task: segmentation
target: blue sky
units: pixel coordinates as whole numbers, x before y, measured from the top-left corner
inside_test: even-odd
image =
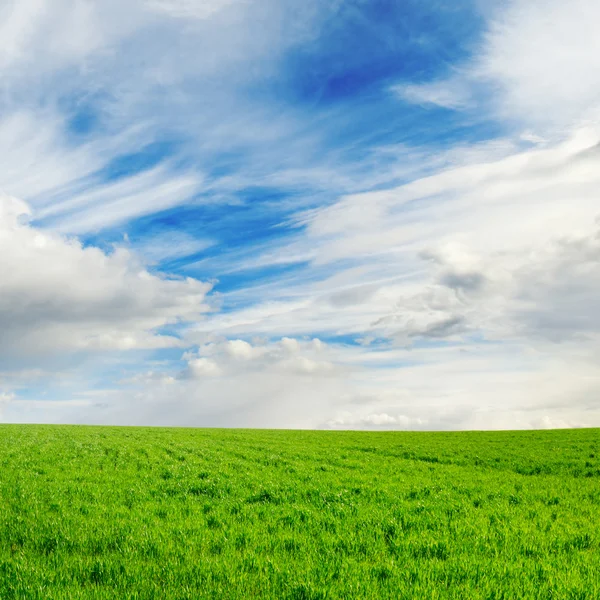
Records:
[[[338,428],[518,428],[598,425],[600,322],[594,307],[600,285],[597,181],[600,103],[599,46],[593,26],[600,14],[593,0],[578,0],[567,7],[555,0],[496,2],[309,1],[302,3],[244,0],[135,0],[97,4],[81,0],[7,2],[0,10],[0,109],[0,274],[0,327],[0,420],[17,421]]]

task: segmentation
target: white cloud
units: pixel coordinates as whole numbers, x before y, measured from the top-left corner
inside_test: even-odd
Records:
[[[214,240],[198,238],[181,231],[176,230],[147,235],[143,237],[141,241],[135,238],[131,240],[127,238],[126,243],[136,254],[141,256],[151,264],[158,264],[188,257],[203,251],[215,244]]]
[[[148,7],[170,16],[180,18],[191,18],[204,19],[209,17],[215,13],[232,4],[240,4],[239,0],[146,0]]]
[[[435,106],[443,108],[458,110],[468,108],[472,103],[467,85],[462,84],[456,79],[451,79],[446,81],[439,81],[422,84],[412,84],[396,85],[391,88],[394,93],[407,102],[424,106]]]
[[[0,419],[3,417],[4,409],[13,401],[15,397],[14,393],[8,392],[4,392],[0,391]]]
[[[38,420],[156,425],[369,429],[485,429],[538,428],[553,425],[594,426],[600,417],[600,409],[595,401],[600,389],[597,361],[574,359],[573,346],[569,360],[528,351],[521,345],[482,344],[456,347],[368,350],[363,348],[323,345],[324,356],[311,356],[310,341],[298,340],[300,349],[293,357],[333,363],[334,371],[305,373],[282,367],[283,353],[281,342],[250,344],[265,351],[250,362],[234,359],[227,352],[227,341],[223,340],[212,347],[187,356],[188,367],[177,378],[156,372],[147,373],[125,389],[99,391],[74,397],[72,402],[36,402],[35,407],[17,399],[7,405],[4,419],[16,421]]]
[[[201,190],[201,178],[196,174],[179,174],[172,172],[167,166],[164,165],[114,181],[97,185],[94,189],[77,192],[72,190],[67,199],[55,202],[36,211],[36,219],[50,219],[54,230],[79,234],[98,230],[124,222],[134,217],[150,214],[176,206],[192,199]]]
[[[519,119],[530,127],[543,128],[549,127],[563,130],[588,119],[597,119],[600,115],[600,43],[595,24],[600,21],[600,4],[595,0],[587,0],[530,2],[521,0],[509,3],[496,13],[490,23],[482,48],[476,55],[473,68],[473,77],[489,82],[497,88],[497,108],[502,116]]]
[[[1,181],[2,189],[25,200],[34,206],[49,202],[52,198],[51,194],[57,190],[66,193],[66,188],[80,186],[83,181],[97,170],[101,169],[115,152],[126,153],[147,141],[143,132],[133,129],[129,129],[109,138],[96,139],[77,146],[69,143],[65,131],[65,117],[51,109],[36,111],[20,107],[14,110],[5,107],[0,122],[0,157],[3,165]]]
[[[123,249],[116,249],[110,256],[93,247],[85,248],[76,240],[41,231],[26,224],[23,219],[30,212],[25,203],[3,195],[0,199],[0,271],[3,275],[0,284],[0,326],[3,332],[0,351],[3,356],[21,354],[31,357],[39,354],[78,350],[96,350],[152,348],[180,345],[176,338],[154,333],[155,329],[183,320],[198,320],[207,309],[206,298],[210,285],[192,279],[182,280],[169,279],[150,274],[133,254]]]
[[[393,416],[386,413],[371,413],[360,415],[345,411],[327,423],[329,427],[339,429],[373,429],[377,428],[396,429],[419,429],[425,422],[418,418],[412,418],[401,415],[397,415]]]
[[[473,257],[450,246],[424,255],[435,263],[435,276],[419,295],[399,297],[395,314],[381,320],[375,325],[380,334],[407,340],[417,336],[448,339],[470,333],[481,333],[492,339],[520,339],[532,345],[537,345],[544,341],[559,342],[574,340],[596,344],[600,341],[600,322],[595,300],[600,296],[600,227],[592,223],[588,230],[551,240],[547,244],[509,252],[490,253],[483,257]]]
[[[37,406],[36,417],[45,416],[53,421],[165,425],[272,427],[310,428],[322,425],[332,414],[332,405],[337,405],[352,393],[352,386],[347,380],[349,374],[340,362],[335,360],[335,351],[317,340],[289,340],[247,343],[242,340],[224,340],[213,342],[185,355],[186,366],[175,379],[161,377],[158,372],[152,372],[129,382],[134,386],[124,390],[95,394],[92,402],[86,396],[84,405],[78,404],[83,398],[74,398],[73,404]],[[4,417],[14,421],[27,421],[32,418],[26,403],[16,403]]]
[[[298,375],[318,376],[335,374],[339,372],[328,357],[330,353],[326,345],[318,339],[300,341],[294,338],[284,337],[277,342],[250,343],[241,339],[235,339],[208,343],[199,347],[197,354],[186,352],[185,357],[188,362],[188,375],[192,377],[208,375],[212,376],[241,371],[257,372],[272,370],[277,372]]]
[[[570,2],[547,0],[536,2],[525,0],[516,0],[497,4],[488,12],[486,29],[480,42],[469,59],[459,66],[453,64],[453,70],[442,79],[419,84],[398,84],[391,89],[405,101],[426,106],[437,106],[453,109],[478,109],[478,119],[482,114],[500,121],[505,126],[526,128],[526,138],[536,143],[549,137],[559,138],[574,127],[595,122],[600,118],[600,43],[595,25],[600,19],[600,4],[595,0],[574,0]]]
[[[213,360],[202,357],[192,359],[188,363],[188,373],[190,377],[197,378],[212,377],[220,375],[222,371],[217,363]]]

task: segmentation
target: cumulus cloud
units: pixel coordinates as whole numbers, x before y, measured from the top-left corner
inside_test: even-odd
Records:
[[[214,341],[184,354],[184,367],[173,377],[167,376],[159,370],[147,372],[123,382],[125,389],[100,391],[92,396],[75,397],[73,403],[52,408],[49,403],[47,417],[68,422],[85,422],[154,425],[289,427],[296,428],[321,427],[332,414],[332,406],[338,406],[353,393],[349,375],[361,369],[349,370],[331,347],[319,340],[283,338],[277,341],[247,342],[239,339]],[[20,421],[29,421],[28,402],[22,401],[11,406],[10,419]],[[44,414],[43,407],[37,406],[36,415]]]
[[[273,371],[301,376],[316,377],[339,374],[339,369],[331,360],[331,351],[318,339],[306,340],[284,337],[276,342],[252,344],[244,340],[234,339],[204,344],[195,352],[186,352],[185,357],[188,361],[188,378],[201,378],[207,376],[219,376],[232,372],[250,371],[248,372]]]
[[[425,423],[422,419],[416,418],[412,418],[402,415],[390,415],[386,413],[369,413],[362,415],[349,412],[344,412],[328,422],[327,425],[332,428],[349,429],[375,429],[379,428],[388,429],[420,429]]]
[[[588,229],[549,240],[545,245],[531,247],[521,252],[491,253],[479,259],[448,247],[422,254],[436,264],[437,270],[429,287],[420,297],[421,306],[438,317],[419,330],[420,335],[433,335],[444,339],[456,333],[478,332],[496,339],[517,338],[535,345],[542,340],[557,342],[577,340],[596,343],[600,338],[600,320],[595,302],[600,295],[600,223],[597,219]],[[401,311],[411,305],[405,300],[399,300],[398,307]],[[415,335],[409,329],[408,335]]]
[[[39,354],[81,350],[119,350],[168,347],[181,344],[176,337],[159,333],[158,329],[179,322],[199,319],[208,310],[206,295],[211,286],[193,279],[170,279],[149,273],[135,256],[126,250],[117,248],[109,255],[95,247],[85,247],[77,240],[42,231],[28,224],[29,208],[23,202],[3,195],[0,200],[0,326],[3,332],[0,344],[0,354],[13,356],[21,354],[31,357]]]

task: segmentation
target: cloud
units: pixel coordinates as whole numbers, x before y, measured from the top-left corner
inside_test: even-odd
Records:
[[[244,4],[236,0],[147,0],[147,6],[151,9],[172,17],[181,18],[186,18],[205,19],[211,16],[215,13],[232,4]]]
[[[414,104],[421,105],[425,107],[432,106],[455,110],[464,109],[470,106],[472,102],[468,88],[460,83],[456,80],[449,80],[447,81],[439,81],[422,84],[410,84],[398,85],[391,87],[392,91],[405,101]]]
[[[488,6],[485,29],[471,56],[459,64],[451,65],[451,69],[439,79],[417,84],[397,84],[390,89],[405,101],[416,104],[468,111],[473,119],[490,118],[513,130],[525,126],[525,137],[536,143],[550,136],[557,140],[572,128],[599,121],[600,113],[600,45],[594,24],[600,19],[600,5],[594,0],[576,0],[566,3],[555,0],[541,2],[515,1]]]
[[[600,320],[595,306],[600,290],[600,227],[593,222],[587,231],[553,239],[542,246],[534,246],[521,251],[493,253],[477,258],[449,247],[421,254],[434,262],[434,277],[417,296],[405,296],[398,299],[395,313],[376,322],[375,327],[379,335],[387,335],[399,340],[417,337],[450,339],[476,333],[495,339],[519,339],[535,347],[544,341],[559,342],[574,340],[596,344],[600,341]]]
[[[174,173],[164,165],[117,180],[97,185],[95,189],[69,193],[68,199],[57,201],[36,211],[36,218],[52,224],[56,231],[80,234],[99,230],[122,223],[136,217],[154,213],[179,205],[192,199],[201,189],[201,177],[197,174]]]
[[[180,231],[173,231],[147,235],[140,241],[136,239],[130,240],[128,239],[129,245],[137,255],[141,256],[151,264],[159,264],[176,260],[195,255],[209,248],[215,244],[214,240],[198,238]]]
[[[1,392],[0,390],[0,418],[2,418],[4,410],[10,403],[14,400],[15,396],[13,393],[5,392]]]
[[[3,195],[0,199],[0,271],[4,274],[0,283],[0,326],[3,332],[0,353],[4,356],[22,355],[30,358],[42,354],[83,350],[119,350],[168,347],[180,345],[177,338],[156,332],[160,328],[182,321],[197,320],[208,310],[206,295],[211,286],[193,279],[170,279],[149,273],[135,256],[126,250],[117,248],[109,255],[94,247],[83,247],[79,241],[39,230],[25,223],[30,211],[25,203]]]
[[[127,130],[109,139],[103,138],[92,140],[76,146],[70,143],[65,132],[65,116],[50,109],[37,111],[23,107],[5,107],[0,122],[0,156],[3,164],[2,179],[2,189],[35,205],[49,202],[52,198],[51,193],[59,190],[65,193],[71,185],[78,185],[95,172],[101,169],[115,152],[126,153],[144,141],[144,135],[139,131]]]
[[[490,83],[497,91],[496,108],[502,116],[517,119],[530,127],[558,129],[562,131],[590,119],[597,119],[600,114],[600,45],[595,26],[600,18],[600,5],[594,0],[576,0],[566,3],[555,0],[543,2],[516,1],[508,3],[504,9],[497,11],[489,24],[482,48],[475,56],[473,67],[473,77]]]
[[[162,377],[158,371],[130,381],[127,389],[97,394],[82,407],[77,402],[83,398],[75,398],[72,406],[61,406],[58,418],[68,422],[120,423],[124,424],[311,428],[320,425],[331,413],[331,406],[337,404],[351,392],[351,386],[345,380],[343,366],[333,358],[335,352],[325,344],[316,339],[308,340],[286,338],[273,342],[264,341],[224,340],[212,342],[184,355],[185,366],[175,378]],[[12,406],[12,420],[28,420],[27,404]],[[44,412],[42,407],[38,407],[38,415]],[[48,402],[48,410],[56,412]]]
[[[547,247],[533,251],[530,262],[522,266],[517,273],[516,305],[513,311],[513,318],[519,327],[527,333],[559,342],[567,340],[600,341],[600,316],[596,308],[596,300],[600,291],[600,219],[588,230],[563,236]]]
[[[205,344],[199,348],[197,355],[187,352],[185,356],[188,361],[188,376],[192,378],[201,378],[205,376],[220,376],[224,374],[246,370],[250,372],[271,371],[295,375],[318,376],[336,375],[336,366],[326,357],[329,353],[326,345],[318,339],[300,341],[294,338],[284,337],[277,342],[252,344],[244,340],[236,339]]]
[[[421,428],[426,423],[422,420],[417,418],[412,418],[401,415],[397,415],[393,416],[386,413],[371,413],[360,416],[350,412],[346,412],[339,415],[327,423],[328,426],[335,429],[376,429],[380,428],[387,429],[400,429],[404,430],[417,429]]]
[[[186,366],[175,378],[154,370],[122,384],[121,389],[107,389],[73,396],[72,401],[28,401],[15,398],[6,408],[4,419],[16,421],[47,420],[57,422],[157,425],[365,429],[517,429],[545,427],[552,423],[557,425],[592,426],[600,416],[600,410],[594,399],[600,390],[597,362],[547,357],[540,353],[528,353],[523,346],[482,344],[454,347],[373,350],[322,343],[318,352],[311,348],[313,341],[297,339],[298,349],[290,354],[292,358],[306,357],[316,362],[326,361],[334,365],[334,370],[301,372],[281,364],[285,353],[281,341],[252,343],[253,359],[231,357],[229,341],[214,342],[214,346],[189,353],[185,359]],[[203,364],[200,371],[193,368]]]

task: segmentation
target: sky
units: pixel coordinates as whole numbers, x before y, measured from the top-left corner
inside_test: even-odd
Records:
[[[0,422],[339,429],[514,429],[600,426],[600,37],[598,0],[303,0],[6,0],[0,4]]]

